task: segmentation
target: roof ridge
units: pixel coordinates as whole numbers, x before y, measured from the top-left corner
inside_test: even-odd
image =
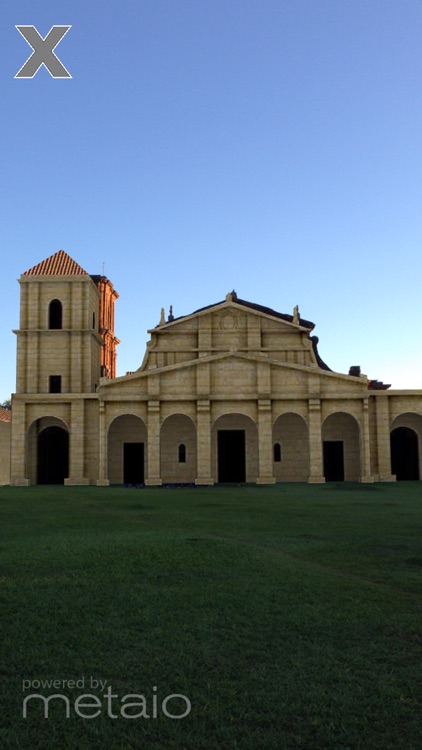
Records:
[[[282,313],[268,307],[242,299],[236,296],[232,301],[234,304],[271,316],[289,323],[293,323],[294,319],[292,315],[286,313]],[[171,322],[181,321],[184,318],[189,317],[224,304],[228,300],[223,300],[200,308],[188,314],[176,317]],[[314,323],[301,317],[299,319],[299,325],[313,331],[315,327]]]

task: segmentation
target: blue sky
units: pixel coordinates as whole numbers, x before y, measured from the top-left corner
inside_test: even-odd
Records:
[[[346,373],[351,365],[360,365],[363,373],[402,388],[422,388],[422,348],[420,344],[422,253],[422,6],[419,0],[180,0],[142,0],[118,2],[24,2],[3,0],[0,16],[1,155],[2,299],[2,361],[0,401],[15,390],[15,337],[10,330],[19,326],[19,274],[62,248],[90,273],[106,272],[121,296],[116,305],[116,333],[119,337],[118,375],[141,365],[149,329],[159,323],[160,309],[172,305],[176,317],[222,299],[234,288],[242,298],[289,313],[297,303],[303,316],[315,322],[320,354],[332,369]],[[34,25],[44,37],[53,25],[73,25],[55,51],[73,79],[53,80],[44,66],[30,81],[13,78],[32,51],[14,25]]]

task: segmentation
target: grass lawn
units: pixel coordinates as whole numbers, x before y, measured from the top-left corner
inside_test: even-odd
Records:
[[[293,485],[180,489],[69,488],[58,487],[0,488],[0,578],[1,676],[0,748],[27,750],[419,750],[422,746],[422,548],[421,543],[422,483],[405,482],[396,484]],[[50,701],[47,719],[41,699],[29,699],[24,719],[23,698],[33,694],[66,696]]]

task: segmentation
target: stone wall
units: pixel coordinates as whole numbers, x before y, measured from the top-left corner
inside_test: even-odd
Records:
[[[0,485],[8,485],[10,482],[10,452],[11,430],[11,423],[0,421]]]

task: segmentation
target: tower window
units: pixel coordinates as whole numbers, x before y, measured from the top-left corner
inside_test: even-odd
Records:
[[[52,393],[61,393],[61,375],[50,375],[49,380],[49,392]]]
[[[185,444],[181,443],[178,448],[178,459],[179,463],[186,463],[186,448]]]
[[[273,447],[273,456],[274,462],[278,463],[281,462],[282,457],[281,444],[279,443],[275,443]]]
[[[50,302],[49,309],[49,329],[62,329],[62,304],[59,299],[55,299]]]
[[[92,327],[95,331],[96,325],[96,319],[95,312],[93,312],[92,319]]]

